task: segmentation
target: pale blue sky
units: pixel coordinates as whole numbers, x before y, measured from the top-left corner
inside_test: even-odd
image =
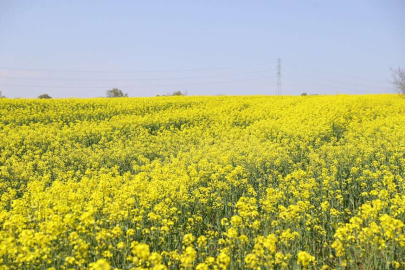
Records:
[[[405,1],[237,1],[151,1],[38,1],[0,0],[0,92],[9,97],[36,97],[40,94],[47,93],[54,97],[91,97],[104,96],[106,91],[116,86],[131,96],[155,96],[181,90],[190,95],[255,95],[259,94],[272,95],[276,93],[276,70],[277,58],[282,58],[282,86],[284,95],[346,93],[350,94],[383,93],[392,91],[390,68],[405,67]]]

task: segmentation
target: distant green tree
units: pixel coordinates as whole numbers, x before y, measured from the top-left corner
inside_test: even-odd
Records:
[[[125,94],[120,90],[117,88],[113,88],[112,90],[108,90],[106,93],[106,97],[109,98],[124,97],[128,97],[128,94],[127,93]]]
[[[38,99],[51,99],[52,97],[47,94],[43,94],[39,96],[38,95]]]
[[[301,94],[301,96],[305,96],[309,95],[305,92]]]
[[[0,92],[0,98],[5,98],[5,96],[3,96],[1,90]]]

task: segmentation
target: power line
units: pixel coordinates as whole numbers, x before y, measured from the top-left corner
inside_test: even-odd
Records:
[[[263,77],[259,78],[245,79],[238,80],[222,81],[214,82],[198,83],[182,84],[162,85],[156,85],[136,86],[121,86],[124,87],[142,88],[151,87],[161,87],[182,86],[203,85],[210,84],[214,84],[229,83],[233,82],[250,81],[273,78],[275,77]],[[16,87],[37,88],[54,88],[75,89],[83,89],[85,88],[104,89],[109,87],[87,87],[85,86],[81,87],[61,86],[45,86],[25,85],[0,85],[2,87]]]
[[[291,64],[287,63],[287,69],[296,68],[305,70],[305,72],[299,71],[299,72],[304,73],[309,73],[307,72],[314,74],[314,73],[318,74],[320,73],[329,74],[336,77],[340,77],[353,79],[367,81],[372,81],[382,83],[389,83],[389,82],[381,80],[372,79],[359,77],[349,75],[345,75],[333,73],[332,72],[315,70],[307,67],[294,65],[289,65]]]
[[[201,71],[216,70],[227,69],[247,67],[249,67],[270,65],[273,63],[266,63],[262,64],[244,65],[236,66],[232,66],[212,68],[202,68],[190,69],[168,70],[157,70],[135,71],[99,71],[77,70],[60,70],[42,69],[38,69],[16,68],[0,68],[0,70],[19,71],[31,71],[44,72],[67,73],[100,73],[105,74],[109,73],[113,74],[144,73],[163,73],[178,72]]]
[[[286,72],[289,74],[296,74],[294,73],[302,74],[307,77],[312,78],[310,77],[314,78],[319,79],[317,78],[328,80],[342,81],[346,83],[349,82],[349,83],[360,84],[358,83],[360,82],[356,81],[351,82],[350,80],[341,78],[338,78],[326,75],[328,77],[316,75],[312,75],[316,73],[311,73],[299,71],[295,71],[295,69],[292,73],[292,70],[288,67],[287,66],[287,70],[291,70]],[[391,82],[387,82],[378,81],[377,83],[381,85],[386,84],[391,84]],[[371,80],[363,79],[360,81],[366,81],[375,84],[376,82],[375,80]]]
[[[188,79],[205,78],[218,77],[231,76],[249,74],[254,74],[268,72],[268,70],[262,70],[264,71],[246,72],[240,73],[222,74],[216,75],[202,76],[186,77],[174,78],[176,77],[162,78],[138,79],[63,79],[55,78],[57,79],[51,78],[31,78],[27,77],[11,76],[0,76],[0,78],[22,79],[23,80],[32,80],[53,81],[89,81],[87,82],[104,81],[114,82],[121,81],[145,81],[166,80],[183,80]]]
[[[305,81],[299,80],[297,81],[293,79],[288,79],[288,82],[291,83],[291,82],[294,84],[305,84],[309,85],[320,86],[329,88],[333,88],[341,90],[348,90],[357,92],[370,93],[376,94],[382,92],[369,91],[365,91],[359,90],[361,89],[347,87],[343,86],[344,87],[340,86],[322,83],[316,83]],[[383,89],[387,91],[390,89],[386,88],[381,88],[379,89]]]
[[[331,79],[323,77],[317,76],[306,76],[305,74],[306,79],[315,79],[318,81],[319,79],[336,80],[338,81],[337,84],[346,85],[352,87],[363,87],[379,89],[386,89],[389,87],[370,85],[368,85],[356,82],[340,81],[338,80],[340,79]],[[292,74],[290,73],[289,73],[287,74]],[[295,78],[293,79],[298,79],[296,78]],[[298,78],[299,80],[301,79],[299,78]]]

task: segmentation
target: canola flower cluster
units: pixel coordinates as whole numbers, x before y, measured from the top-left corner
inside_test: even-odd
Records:
[[[395,95],[342,96],[274,97],[170,97],[148,98],[25,100],[0,99],[0,269],[88,269],[99,270],[122,269],[199,269],[405,269],[405,99]]]

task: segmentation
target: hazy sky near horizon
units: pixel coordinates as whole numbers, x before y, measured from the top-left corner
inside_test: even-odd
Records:
[[[149,96],[162,95],[176,91],[186,91],[188,95],[275,95],[277,83],[276,72],[277,59],[282,58],[282,91],[283,95],[318,94],[360,94],[393,92],[390,68],[405,67],[405,0],[382,1],[261,1],[257,0],[247,1],[179,1],[100,1],[0,0],[0,91],[7,97],[35,97],[46,92],[53,97],[93,97],[104,96],[107,90],[116,87],[133,96]]]

